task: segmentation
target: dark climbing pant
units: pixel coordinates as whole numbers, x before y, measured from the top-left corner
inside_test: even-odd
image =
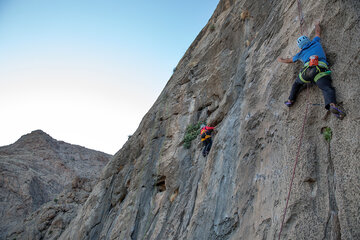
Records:
[[[210,150],[212,145],[212,141],[211,138],[207,138],[207,139],[203,141],[204,147],[202,153],[205,158],[208,154]]]
[[[331,103],[332,103],[336,104],[336,98],[334,86],[333,88],[331,84],[331,79],[330,75],[326,75],[317,80],[316,84],[322,91],[325,103],[325,108],[329,110],[330,104]],[[305,84],[305,83],[300,80],[299,75],[292,86],[291,92],[289,97],[289,101],[290,100],[295,102],[296,98],[300,91],[304,88]],[[311,81],[311,83],[314,83],[313,78],[312,76],[312,79],[305,79]]]

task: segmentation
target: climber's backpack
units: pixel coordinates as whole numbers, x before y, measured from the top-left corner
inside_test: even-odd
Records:
[[[310,55],[310,60],[309,64],[310,68],[312,66],[318,66],[319,62],[318,61],[318,56],[316,55],[312,55],[311,57]]]
[[[205,141],[206,139],[211,137],[210,132],[210,131],[205,128],[204,127],[201,131],[201,141]]]

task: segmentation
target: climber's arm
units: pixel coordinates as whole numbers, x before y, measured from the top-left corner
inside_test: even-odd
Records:
[[[321,30],[319,23],[318,21],[315,25],[315,36],[320,38]]]
[[[278,57],[277,60],[278,62],[285,63],[293,63],[293,59],[291,58],[284,58]]]

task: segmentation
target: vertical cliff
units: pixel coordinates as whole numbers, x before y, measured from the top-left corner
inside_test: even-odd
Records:
[[[287,98],[292,84],[301,66],[300,62],[292,65],[279,64],[276,59],[279,55],[287,57],[295,55],[298,50],[296,40],[300,33],[297,0],[273,0],[221,0],[212,17],[189,48],[177,66],[176,70],[152,108],[144,117],[138,129],[103,171],[102,176],[82,208],[59,239],[277,239],[284,209],[306,106],[306,91],[302,92],[294,106],[289,109],[282,104]],[[328,114],[322,106],[310,105],[299,162],[281,239],[360,239],[359,203],[360,195],[360,146],[359,142],[360,126],[360,87],[359,76],[360,2],[355,0],[302,1],[305,34],[314,37],[314,22],[320,19],[322,30],[322,42],[332,69],[333,84],[336,89],[338,100],[348,114],[343,122]],[[183,147],[183,140],[187,126],[203,120],[216,127],[213,146],[207,158],[201,157],[201,146],[196,138],[189,150]],[[322,92],[314,85],[309,90],[309,103],[323,104]],[[321,132],[324,127],[330,127],[333,133],[331,141],[327,142]]]

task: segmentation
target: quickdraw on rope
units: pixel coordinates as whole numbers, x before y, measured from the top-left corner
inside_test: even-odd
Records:
[[[286,214],[290,197],[291,192],[292,188],[293,181],[295,176],[295,173],[299,157],[304,133],[305,125],[307,118],[308,109],[309,103],[309,88],[307,85],[306,108],[303,123],[300,138],[296,156],[295,164],[293,170],[292,177],[290,183],[289,190],[283,216],[280,230],[278,239],[280,240],[281,235],[283,228]],[[302,13],[301,4],[300,0],[297,0],[298,6],[299,17],[300,23],[300,27],[301,33],[303,36],[303,25],[304,19]]]

